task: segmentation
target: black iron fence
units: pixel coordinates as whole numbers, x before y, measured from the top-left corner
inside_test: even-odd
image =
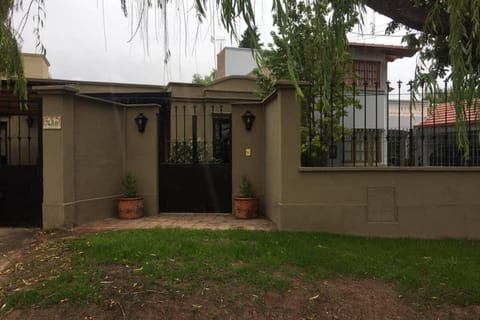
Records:
[[[36,166],[41,160],[41,123],[40,108],[37,102],[30,103],[30,109],[24,111],[20,110],[17,100],[11,100],[0,99],[0,166]]]
[[[174,164],[192,164],[199,163],[203,164],[214,163],[231,163],[231,115],[228,109],[226,111],[223,105],[213,105],[201,104],[199,105],[173,105],[170,110],[170,117],[168,137],[166,138],[167,146],[166,156],[163,162]]]
[[[330,84],[329,86],[318,85],[307,88],[305,98],[302,104],[302,118],[301,149],[303,166],[353,167],[408,166],[414,167],[431,166],[480,166],[479,125],[477,107],[480,107],[480,99],[475,100],[471,105],[465,104],[459,118],[456,114],[454,104],[450,101],[447,81],[443,90],[419,88],[414,93],[410,84],[405,85],[400,81],[396,83],[394,94],[390,82],[373,84],[365,82],[359,88],[355,82],[352,86]],[[459,137],[464,139],[463,148],[460,148]],[[463,135],[459,135],[459,130],[463,125]]]
[[[160,122],[163,116],[164,131],[160,131],[159,144],[160,155],[159,174],[159,207],[161,212],[231,212],[232,196],[231,157],[231,119],[230,108],[219,104],[200,103],[174,104],[167,111],[159,115]]]
[[[0,226],[41,226],[42,219],[43,180],[42,159],[42,121],[41,100],[29,99],[28,104],[28,110],[20,109],[21,101],[8,97],[8,93],[0,92]]]

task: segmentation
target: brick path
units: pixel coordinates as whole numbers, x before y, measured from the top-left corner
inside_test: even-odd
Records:
[[[227,230],[236,229],[266,231],[273,231],[277,229],[274,223],[265,218],[261,218],[244,220],[236,219],[231,214],[181,214],[160,214],[156,216],[151,216],[133,220],[120,220],[115,218],[111,218],[81,225],[72,229],[72,233],[80,233],[119,230],[136,229],[163,228],[205,229],[216,230]]]

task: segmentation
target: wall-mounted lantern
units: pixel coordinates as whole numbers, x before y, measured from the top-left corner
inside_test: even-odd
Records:
[[[32,128],[34,123],[34,118],[29,115],[28,116],[26,119],[27,124],[28,128]]]
[[[148,119],[143,113],[139,113],[135,119],[135,123],[137,124],[138,130],[141,134],[142,133],[145,131],[146,125],[148,121]]]
[[[244,120],[245,128],[248,131],[250,131],[253,125],[253,123],[255,119],[255,115],[249,111],[247,110],[242,116],[243,122]]]

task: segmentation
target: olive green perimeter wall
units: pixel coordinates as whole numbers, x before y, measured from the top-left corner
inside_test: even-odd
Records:
[[[374,236],[436,238],[446,237],[459,238],[480,238],[480,199],[478,195],[480,184],[480,169],[474,168],[302,168],[300,161],[300,104],[293,87],[285,82],[279,82],[275,93],[264,102],[264,114],[259,110],[255,125],[256,131],[234,130],[234,140],[233,145],[237,155],[247,142],[252,146],[264,146],[264,160],[247,161],[244,157],[234,157],[234,183],[238,183],[238,173],[245,173],[253,175],[263,194],[263,204],[265,212],[277,225],[282,230],[312,230],[336,233]],[[257,142],[263,138],[265,142]],[[260,178],[262,170],[265,174]],[[238,116],[234,123],[238,122]]]
[[[252,97],[252,80],[230,79],[231,83],[219,81],[209,88],[171,84],[172,103],[191,104],[193,98],[218,104],[231,100],[232,128],[232,195],[238,194],[238,187],[242,175],[247,175],[253,182],[261,202],[261,213],[274,221],[281,230],[312,230],[338,233],[394,237],[431,237],[480,238],[480,198],[478,194],[480,183],[480,169],[473,168],[302,168],[300,162],[300,103],[291,84],[284,82],[277,83],[276,92],[260,103]],[[43,96],[43,116],[62,116],[62,130],[44,130],[44,185],[43,222],[45,228],[67,227],[115,215],[116,198],[120,196],[120,178],[130,170],[139,177],[139,193],[145,197],[146,213],[151,216],[158,213],[157,105],[132,106],[110,103],[78,95],[77,89],[66,86],[51,86],[38,89]],[[145,133],[139,133],[133,120],[142,111],[149,119]],[[251,131],[246,131],[241,117],[247,109],[257,116]],[[224,91],[229,87],[243,87],[242,92]]]
[[[120,180],[129,170],[138,177],[139,194],[144,197],[146,215],[158,214],[157,196],[157,127],[156,114],[158,109],[158,105],[148,105],[128,106],[107,102],[78,95],[78,90],[68,86],[49,86],[38,88],[38,92],[43,95],[43,116],[62,116],[62,129],[43,129],[44,192],[43,211],[43,228],[69,227],[95,220],[114,216],[116,211],[116,200],[121,194]],[[134,118],[141,112],[149,118],[145,133],[138,133]]]

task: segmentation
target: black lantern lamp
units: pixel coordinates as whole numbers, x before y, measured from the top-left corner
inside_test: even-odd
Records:
[[[142,133],[145,131],[146,125],[148,121],[148,119],[143,113],[139,113],[135,119],[135,123],[137,124],[138,130],[141,134]]]
[[[28,116],[26,119],[27,124],[28,128],[32,128],[33,127],[34,119],[34,118],[29,115]]]
[[[245,128],[248,132],[249,131],[251,130],[253,123],[255,119],[255,115],[249,111],[247,110],[242,116],[243,122],[244,120]]]

